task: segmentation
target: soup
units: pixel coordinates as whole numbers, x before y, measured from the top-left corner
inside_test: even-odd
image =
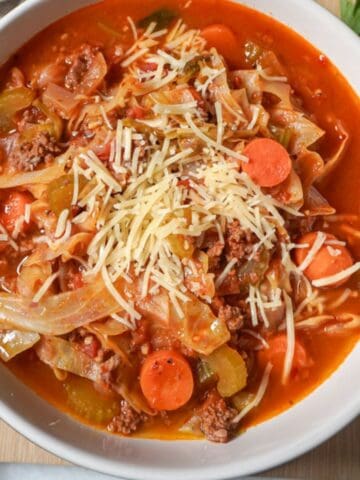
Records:
[[[360,325],[358,288],[360,264],[358,183],[359,173],[359,100],[328,59],[291,30],[254,10],[227,1],[203,0],[176,2],[106,0],[67,16],[40,33],[11,58],[1,71],[0,116],[0,246],[1,252],[0,357],[19,378],[54,405],[86,423],[117,434],[166,439],[204,438],[221,444],[247,428],[285,410],[311,392],[337,368],[359,339]],[[220,7],[222,23],[217,22]]]

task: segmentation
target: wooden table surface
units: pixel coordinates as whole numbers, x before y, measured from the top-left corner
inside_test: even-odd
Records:
[[[353,480],[360,479],[360,417],[341,432],[319,447],[297,459],[287,464],[265,473],[265,476],[274,477],[300,478],[308,480]],[[14,431],[0,420],[0,462],[13,462],[36,463],[59,465],[66,464],[64,461],[39,448]],[[319,2],[334,12],[338,14],[339,10],[339,0],[319,0]]]

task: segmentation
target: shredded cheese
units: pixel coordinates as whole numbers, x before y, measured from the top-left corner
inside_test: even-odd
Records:
[[[295,349],[295,329],[293,309],[292,301],[288,294],[285,291],[283,292],[286,310],[286,324],[287,342],[287,346],[285,355],[283,371],[282,378],[282,383],[285,384],[287,383],[292,368]]]
[[[302,263],[298,267],[300,271],[304,271],[311,264],[315,257],[315,256],[319,251],[322,247],[326,239],[326,234],[322,232],[318,232],[316,238],[314,242]]]
[[[124,68],[130,66],[130,65],[141,57],[145,55],[149,50],[148,48],[143,48],[135,52],[127,58],[126,59],[122,61],[121,66]]]
[[[251,318],[253,327],[256,327],[258,324],[257,308],[256,295],[256,290],[254,286],[250,285],[249,290],[249,295],[247,301],[249,303],[250,307]]]
[[[315,280],[311,281],[313,286],[318,288],[328,286],[342,281],[348,278],[355,273],[360,270],[360,262],[358,262],[353,265],[352,266],[347,268],[336,274],[330,276]]]
[[[110,278],[107,268],[104,265],[101,270],[102,277],[104,281],[105,285],[109,292],[114,298],[121,307],[128,313],[132,315],[137,320],[141,318],[141,316],[132,306],[132,305],[123,298],[115,287]]]
[[[64,234],[66,227],[67,221],[69,214],[69,209],[64,209],[60,214],[58,220],[54,236],[58,239],[59,238]]]
[[[131,17],[127,16],[127,20],[128,22],[134,38],[135,43],[138,39],[138,36],[137,29],[133,20]]]
[[[259,333],[249,329],[243,328],[241,329],[241,333],[245,333],[251,336],[259,341],[265,349],[269,349],[269,345],[267,341],[265,340],[263,336],[259,334]]]
[[[103,118],[105,124],[109,130],[113,130],[113,128],[111,124],[107,114],[105,110],[103,105],[100,105],[100,111]]]
[[[230,260],[222,272],[218,277],[215,283],[215,287],[218,288],[220,287],[226,278],[233,268],[238,262],[238,258],[234,258]]]
[[[29,224],[31,219],[31,205],[32,204],[28,203],[25,205],[24,216],[24,222],[27,224]]]
[[[34,296],[32,300],[34,303],[38,303],[43,297],[49,289],[53,283],[59,276],[59,272],[56,272],[49,276]]]
[[[192,119],[191,115],[189,112],[185,114],[185,118],[189,126],[196,136],[206,143],[206,144],[211,146],[220,151],[232,157],[245,162],[249,162],[246,156],[242,155],[235,151],[228,148],[206,136],[195,124]]]
[[[216,116],[217,120],[217,136],[216,143],[221,145],[223,136],[224,130],[223,117],[222,110],[222,106],[220,102],[216,101],[214,105],[215,107]]]
[[[18,237],[23,227],[23,226],[25,219],[24,215],[20,215],[16,220],[14,226],[14,228],[12,234],[13,239],[16,240]]]
[[[264,396],[268,386],[271,371],[273,367],[271,363],[268,363],[265,369],[257,392],[254,399],[240,411],[238,415],[232,420],[232,423],[237,424],[253,409],[257,407],[261,402]]]
[[[331,310],[335,309],[339,307],[345,302],[346,302],[348,298],[352,295],[352,293],[351,289],[347,288],[342,292],[341,292],[337,299],[332,302],[328,303],[327,306],[328,309]]]

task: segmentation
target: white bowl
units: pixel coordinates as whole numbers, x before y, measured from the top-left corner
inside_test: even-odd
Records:
[[[35,395],[2,366],[0,370],[0,417],[15,429],[40,446],[69,461],[101,472],[139,480],[217,480],[256,473],[288,461],[314,447],[338,431],[360,413],[360,376],[358,372],[360,361],[360,346],[359,343],[338,370],[323,384],[301,402],[282,414],[250,430],[226,445],[213,444],[203,441],[186,442],[182,441],[170,442],[122,438],[105,434],[80,424],[60,412]],[[268,13],[296,30],[326,54],[342,72],[355,89],[360,92],[360,62],[354,60],[359,50],[359,39],[337,19],[314,2],[301,0],[243,0],[242,3]],[[95,2],[95,0],[29,0],[0,21],[0,63],[37,32],[53,21],[78,8]]]

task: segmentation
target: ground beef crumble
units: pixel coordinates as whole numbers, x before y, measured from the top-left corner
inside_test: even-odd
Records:
[[[230,332],[234,332],[242,328],[244,324],[244,314],[241,308],[237,306],[226,305],[220,307],[218,314],[219,319],[225,322]]]
[[[258,242],[257,238],[250,230],[242,228],[239,221],[235,220],[227,226],[226,236],[225,241],[225,255],[228,262],[234,258],[241,260],[247,257],[253,253],[253,248],[254,244]]]
[[[202,243],[201,248],[207,255],[209,260],[209,271],[215,271],[220,268],[221,258],[223,252],[225,244],[219,240],[219,236],[217,230],[210,230],[206,232]]]
[[[126,400],[121,400],[120,405],[120,414],[114,417],[109,424],[107,428],[111,433],[120,433],[124,435],[129,435],[137,430],[137,429],[147,418],[145,414],[141,414],[135,411],[129,404]]]
[[[100,48],[96,46],[92,46],[88,44],[83,44],[79,50],[79,51],[67,57],[65,61],[70,67],[65,77],[65,87],[75,92],[83,83],[86,77],[91,70],[94,69],[94,65],[99,66],[95,63],[100,61],[100,57],[104,64],[104,68],[106,68],[105,60],[100,52]],[[99,78],[99,82],[100,84],[103,78]],[[94,83],[94,87],[96,90],[96,86]],[[92,86],[89,90],[93,90]]]
[[[49,164],[54,161],[54,158],[61,153],[61,150],[57,144],[56,141],[49,133],[41,132],[30,141],[20,142],[21,141],[15,142],[9,154],[8,161],[12,171],[33,171],[41,163]]]
[[[208,440],[219,443],[226,443],[235,432],[236,424],[232,422],[238,413],[236,409],[227,405],[224,399],[220,396],[216,390],[212,390],[207,396],[207,397],[199,412],[200,422],[200,429]]]
[[[249,259],[250,255],[252,255],[254,246],[258,242],[258,238],[249,230],[243,228],[238,220],[234,220],[226,226],[226,230],[224,234],[224,241],[221,241],[217,231],[213,230],[206,232],[205,237],[202,243],[201,248],[207,255],[209,259],[209,271],[211,272],[220,273],[229,261],[236,259],[241,262]],[[254,260],[257,261],[257,254],[254,255]]]

